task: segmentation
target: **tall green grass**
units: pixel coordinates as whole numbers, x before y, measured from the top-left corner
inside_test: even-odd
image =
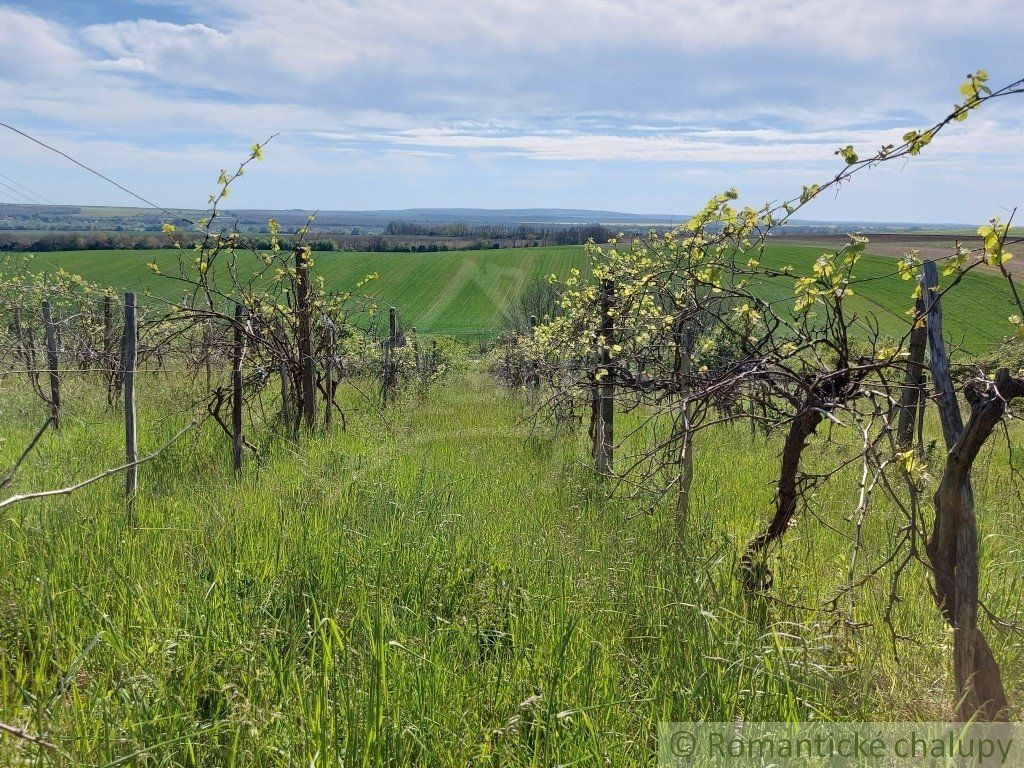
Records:
[[[348,389],[349,428],[294,444],[254,431],[264,456],[233,477],[227,438],[212,428],[190,437],[141,469],[137,528],[127,528],[120,480],[103,481],[72,496],[14,506],[0,522],[0,720],[43,734],[61,747],[61,759],[8,739],[0,740],[0,764],[212,766],[373,765],[651,765],[659,720],[891,719],[950,713],[949,636],[936,616],[920,566],[907,571],[897,629],[911,638],[893,657],[878,592],[861,594],[848,625],[815,608],[843,581],[848,543],[805,516],[790,534],[777,568],[780,603],[749,606],[735,583],[738,552],[770,512],[777,443],[738,426],[705,433],[698,442],[692,542],[680,551],[666,509],[607,498],[607,486],[593,479],[581,436],[529,424],[520,396],[500,391],[472,365],[422,398],[413,395],[382,413]],[[119,414],[107,410],[99,385],[67,377],[65,427],[45,437],[13,490],[54,487],[119,461],[123,435]],[[1008,471],[999,447],[984,461],[977,491],[985,557],[983,595],[1008,619],[1020,618],[1020,519],[1007,491]],[[149,375],[140,389],[141,451],[155,448],[179,428],[188,382]],[[27,398],[20,381],[2,381],[0,460],[10,462],[44,416],[42,405]],[[814,499],[815,512],[843,531],[856,481],[845,475]],[[1020,638],[997,632],[994,643],[1016,702],[1023,694]],[[882,506],[868,522],[868,541],[883,544],[898,518]],[[817,443],[823,455],[853,440],[838,433]]]

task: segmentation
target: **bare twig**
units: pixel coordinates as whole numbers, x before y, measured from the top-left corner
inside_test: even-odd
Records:
[[[16,738],[39,746],[49,751],[54,752],[58,749],[56,745],[29,733],[24,729],[13,726],[0,722],[0,731]]]
[[[67,495],[108,477],[148,462],[156,458],[167,448],[188,432],[198,426],[198,422],[192,421],[168,441],[155,451],[140,459],[109,469],[73,485],[61,488],[15,495],[0,501],[0,509],[23,501]]]

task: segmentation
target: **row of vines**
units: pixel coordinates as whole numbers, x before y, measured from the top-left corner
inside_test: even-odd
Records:
[[[771,234],[808,203],[868,168],[919,154],[944,128],[992,99],[1024,92],[1024,80],[993,91],[981,70],[962,84],[963,101],[942,121],[862,158],[851,145],[836,151],[846,166],[826,183],[805,187],[795,198],[758,209],[737,207],[735,190],[717,195],[689,222],[673,232],[589,246],[591,273],[550,278],[561,296],[555,308],[534,327],[508,337],[492,358],[492,369],[505,383],[528,390],[537,416],[580,427],[587,421],[596,472],[611,483],[611,492],[673,500],[675,539],[683,554],[692,549],[691,492],[699,433],[738,420],[782,438],[772,514],[744,549],[738,577],[753,600],[771,600],[774,583],[772,559],[795,524],[813,524],[815,492],[840,472],[858,471],[860,493],[850,502],[851,550],[849,576],[829,607],[848,606],[862,590],[882,588],[894,642],[899,638],[890,618],[900,602],[901,579],[907,568],[920,563],[930,575],[936,607],[952,630],[957,714],[962,721],[1007,719],[1009,707],[999,668],[980,625],[979,614],[989,615],[979,592],[979,536],[971,483],[972,462],[1024,391],[1024,376],[1008,370],[953,369],[943,338],[941,302],[974,269],[993,269],[1005,278],[1012,323],[1021,328],[1024,306],[1009,268],[1010,221],[993,220],[978,230],[984,245],[974,250],[959,244],[944,262],[920,262],[913,254],[895,263],[890,279],[905,279],[908,287],[906,332],[898,338],[884,337],[873,318],[853,312],[849,299],[858,289],[857,266],[868,240],[852,235],[846,247],[821,255],[808,275],[762,266],[762,254]],[[882,497],[904,517],[892,542],[865,567],[861,532],[875,500]],[[837,431],[852,436],[853,450],[833,449],[829,467],[806,466],[805,449]],[[923,437],[924,408],[931,400],[938,412],[946,450],[930,451]],[[1013,624],[991,615],[993,625],[1018,632]],[[626,429],[616,429],[616,412],[625,416]],[[788,286],[788,298],[777,299],[779,286]]]

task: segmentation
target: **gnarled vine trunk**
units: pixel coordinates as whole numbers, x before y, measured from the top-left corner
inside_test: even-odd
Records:
[[[998,371],[994,382],[980,381],[968,386],[965,391],[971,407],[968,423],[964,426],[949,368],[949,361],[942,338],[942,316],[937,293],[938,275],[934,263],[925,263],[922,275],[922,292],[928,305],[927,325],[930,350],[930,362],[944,437],[948,450],[944,471],[934,498],[936,513],[932,532],[926,547],[935,578],[935,600],[946,621],[954,629],[954,663],[959,719],[1003,720],[1007,718],[1007,702],[999,667],[983,634],[977,626],[979,568],[978,561],[978,534],[970,472],[976,456],[1004,414],[1008,400],[1024,395],[1024,380],[1013,378],[1004,368]]]
[[[796,514],[799,496],[798,488],[800,460],[809,439],[824,418],[822,410],[805,407],[793,419],[783,448],[776,497],[776,511],[768,527],[748,544],[742,559],[744,583],[748,590],[756,592],[765,591],[771,587],[772,574],[765,560],[769,549],[773,543],[782,538]]]

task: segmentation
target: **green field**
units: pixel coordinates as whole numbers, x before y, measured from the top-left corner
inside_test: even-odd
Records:
[[[480,250],[427,253],[377,253],[321,252],[314,254],[316,272],[324,277],[329,288],[340,290],[354,290],[357,283],[368,274],[377,273],[379,278],[367,284],[363,289],[381,303],[396,306],[405,326],[414,326],[423,333],[439,335],[482,336],[493,335],[499,330],[504,307],[529,283],[552,273],[567,274],[570,268],[583,266],[585,258],[579,246],[527,249]],[[145,265],[153,260],[168,274],[177,268],[178,252],[171,250],[150,251],[79,251],[41,254],[37,257],[39,264],[63,268],[98,283],[151,292],[161,297],[174,298],[179,285],[154,275]],[[251,256],[240,256],[244,265]]]
[[[572,267],[585,267],[586,258],[580,246],[425,253],[370,253],[328,252],[315,254],[316,268],[332,289],[350,290],[368,273],[380,275],[365,288],[381,303],[398,307],[403,324],[427,334],[484,337],[499,332],[504,308],[528,284],[553,273],[564,277]],[[1006,318],[1014,312],[1006,284],[994,274],[970,274],[945,303],[946,331],[951,342],[972,353],[991,348],[1013,330]],[[175,282],[154,275],[145,264],[155,260],[166,273],[176,269],[178,254],[174,251],[106,251],[51,252],[36,256],[39,265],[63,268],[97,283],[150,292],[172,300],[179,288]],[[891,258],[866,255],[858,265],[855,295],[848,305],[864,317],[874,317],[884,334],[897,338],[908,327],[905,313],[912,305],[912,284],[898,278]],[[793,266],[798,274],[809,274],[812,262],[821,254],[821,248],[792,245],[769,245],[761,261],[764,267]],[[767,299],[784,303],[793,293],[789,281],[773,281],[757,289]]]
[[[1011,291],[1005,280],[993,273],[976,271],[965,276],[962,282],[943,299],[944,335],[950,344],[973,354],[990,349],[1014,331],[1007,317],[1018,312],[1013,304]],[[914,282],[902,280],[896,273],[895,261],[889,257],[866,254],[856,266],[854,294],[844,303],[848,310],[855,312],[864,320],[876,322],[883,335],[898,337],[907,331],[909,318],[906,313],[913,307]],[[761,261],[762,266],[776,268],[793,266],[797,275],[810,274],[811,263],[822,253],[821,248],[789,245],[770,245]],[[773,281],[760,287],[759,292],[768,300],[788,301],[793,295],[791,281]],[[946,278],[940,277],[940,285],[945,285]]]

